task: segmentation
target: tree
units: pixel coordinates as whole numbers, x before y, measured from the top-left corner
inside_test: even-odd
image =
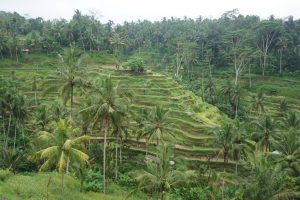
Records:
[[[278,23],[277,23],[273,21],[262,21],[258,26],[256,32],[256,40],[255,42],[257,47],[261,53],[262,58],[261,63],[262,73],[263,77],[265,75],[265,71],[267,67],[267,58],[270,48],[274,41],[276,37],[279,32]]]
[[[56,127],[54,132],[51,133],[44,131],[39,132],[38,138],[42,141],[46,143],[45,148],[37,152],[37,153],[43,161],[43,163],[40,168],[40,172],[41,171],[48,169],[55,165],[61,174],[61,186],[62,194],[64,191],[64,172],[68,162],[73,163],[88,163],[89,156],[82,151],[80,144],[88,141],[92,138],[86,135],[75,138],[71,138],[71,130],[68,126],[64,120],[59,120]]]
[[[292,111],[288,113],[284,118],[284,122],[286,127],[289,129],[296,130],[294,131],[300,130],[300,119],[299,115],[296,111]]]
[[[121,89],[118,85],[115,86],[112,80],[111,76],[107,76],[100,85],[95,88],[96,93],[93,104],[89,107],[81,111],[87,111],[85,110],[91,111],[94,119],[94,123],[99,125],[104,132],[103,155],[103,189],[104,195],[106,192],[106,155],[107,137],[109,133],[109,128],[111,124],[114,115],[121,115],[127,112],[128,106],[128,99],[125,95],[126,91]]]
[[[71,47],[65,52],[65,58],[63,58],[60,54],[59,56],[61,60],[62,66],[59,70],[56,75],[50,76],[47,81],[45,81],[43,85],[47,87],[44,92],[44,94],[59,90],[61,96],[64,103],[65,105],[69,100],[70,102],[70,116],[72,117],[73,112],[74,100],[74,89],[77,88],[84,90],[83,89],[90,86],[89,85],[88,83],[84,81],[83,76],[83,72],[80,71],[80,63],[81,61],[75,48]]]
[[[194,171],[183,169],[185,168],[180,167],[180,163],[178,159],[174,159],[173,154],[173,149],[169,146],[163,144],[157,147],[158,150],[157,157],[153,160],[148,161],[146,170],[140,170],[131,172],[130,174],[138,183],[138,187],[129,194],[128,196],[138,191],[144,190],[152,193],[154,192],[158,192],[161,200],[166,199],[167,193],[170,189],[176,186],[181,185],[185,185],[191,181],[191,178],[195,176]]]
[[[257,94],[257,95],[252,97],[252,109],[256,111],[259,111],[259,114],[265,113],[264,107],[265,101],[265,97],[262,89],[260,89]]]
[[[267,153],[268,152],[271,150],[271,145],[274,141],[274,137],[276,133],[276,123],[270,116],[266,115],[261,117],[256,120],[252,121],[252,124],[256,126],[256,130],[253,134],[254,137],[257,142],[258,146],[259,147],[263,149],[263,151]]]
[[[287,172],[290,176],[300,176],[300,138],[298,132],[297,134],[295,130],[291,130],[287,132],[286,132],[281,135],[280,135],[279,139],[275,141],[274,145],[274,149],[275,149],[279,152],[277,156],[277,163],[279,163],[282,169]]]
[[[279,72],[281,75],[282,71],[282,67],[283,69],[282,62],[282,56],[284,51],[288,46],[289,41],[287,37],[283,36],[281,37],[279,37],[278,40],[276,44],[278,53],[279,53]]]
[[[254,200],[261,199],[297,199],[300,195],[299,191],[290,180],[286,178],[284,174],[277,168],[271,160],[270,156],[256,152],[248,153],[247,160],[247,165],[250,170],[251,176],[245,185],[244,199]]]
[[[121,48],[126,45],[125,41],[124,40],[118,33],[114,33],[112,37],[109,40],[110,44],[114,46],[114,56],[116,57],[117,61],[117,66],[119,65],[120,61]]]
[[[222,153],[224,161],[224,167],[228,162],[228,160],[229,154],[232,148],[232,144],[234,136],[234,127],[232,123],[227,122],[223,122],[223,124],[215,129],[214,132],[216,139],[217,144],[221,147],[221,148],[220,152]]]
[[[170,137],[175,137],[168,129],[170,128],[170,124],[167,118],[169,111],[170,110],[165,109],[160,105],[156,105],[152,110],[149,115],[145,124],[144,132],[143,136],[146,137],[147,143],[152,142],[156,140],[157,147],[158,146],[164,143],[165,136]]]

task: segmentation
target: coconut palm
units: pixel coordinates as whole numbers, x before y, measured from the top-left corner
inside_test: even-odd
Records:
[[[231,102],[233,103],[231,103],[234,110],[235,115],[235,119],[237,119],[238,115],[238,109],[240,104],[240,100],[242,95],[242,89],[239,85],[235,85],[235,86],[232,93]]]
[[[153,193],[154,192],[158,192],[161,200],[166,199],[166,196],[169,190],[174,187],[180,185],[185,185],[191,181],[191,177],[195,176],[194,171],[182,169],[179,165],[179,159],[177,163],[174,160],[172,147],[164,144],[157,147],[158,150],[157,157],[147,162],[147,166],[146,170],[139,170],[131,172],[130,174],[138,183],[138,187],[134,190],[127,196],[129,196],[134,193],[141,190]]]
[[[300,118],[299,114],[295,111],[292,111],[288,113],[284,119],[285,126],[289,129],[298,130],[300,130]]]
[[[77,53],[75,48],[71,47],[66,51],[65,55],[65,59],[63,56],[59,55],[61,61],[62,67],[60,67],[57,73],[57,74],[48,77],[48,79],[42,85],[48,87],[44,90],[44,94],[47,94],[53,92],[59,91],[60,94],[62,98],[64,104],[66,104],[69,100],[70,102],[70,116],[72,117],[73,112],[74,100],[74,88],[78,88],[82,90],[87,87],[89,87],[89,83],[85,82],[83,78],[83,73],[84,72],[80,71],[80,66],[81,60],[78,53]]]
[[[228,163],[229,154],[232,149],[232,144],[234,137],[235,132],[233,124],[228,122],[223,122],[223,124],[219,127],[217,127],[214,131],[215,137],[216,135],[216,140],[217,144],[221,147],[220,152],[221,153],[222,153],[224,161],[224,167],[226,163]]]
[[[275,121],[270,117],[271,116],[265,115],[256,120],[251,123],[256,126],[256,131],[253,133],[254,139],[255,140],[257,141],[258,147],[262,148],[265,152],[269,152],[271,148],[271,145],[274,141],[274,137],[276,133],[277,129],[276,131]]]
[[[59,120],[56,127],[55,132],[51,133],[44,131],[39,132],[38,139],[46,143],[45,148],[37,152],[43,162],[40,168],[40,172],[44,170],[49,169],[53,166],[55,166],[61,174],[61,186],[62,194],[64,191],[64,172],[66,167],[68,163],[88,163],[89,156],[82,151],[81,150],[81,143],[89,141],[92,138],[87,135],[75,138],[71,138],[71,130],[68,126],[64,120]]]
[[[169,113],[169,109],[165,109],[160,105],[156,105],[152,110],[149,115],[146,122],[145,123],[143,136],[147,138],[147,144],[156,140],[157,147],[160,143],[164,143],[165,137],[172,138],[176,136],[170,132],[169,129],[171,125],[169,121],[167,119]]]
[[[263,91],[264,90],[259,90],[259,91],[256,96],[253,96],[252,99],[252,109],[259,112],[259,114],[264,113],[265,113],[264,107],[265,101],[265,97]]]
[[[110,76],[107,76],[102,82],[99,87],[95,88],[96,93],[93,104],[80,112],[88,111],[92,112],[93,117],[94,121],[94,124],[98,124],[104,131],[103,156],[103,192],[106,193],[106,155],[107,137],[109,132],[109,128],[112,122],[113,116],[117,115],[121,115],[127,112],[128,108],[128,102],[129,102],[128,98],[124,95],[125,91],[118,87],[118,84],[115,86]]]
[[[300,176],[300,136],[293,130],[291,130],[285,133],[279,136],[281,137],[275,142],[274,147],[278,152],[277,157],[278,155],[277,162],[280,164],[281,168],[288,172],[289,175],[294,176]]]
[[[127,138],[129,134],[128,129],[129,124],[130,122],[127,113],[115,113],[112,118],[112,122],[113,128],[112,135],[115,136],[115,178],[117,181],[118,175],[118,150],[119,148],[119,152],[120,164],[122,161],[122,148],[123,140]]]
[[[284,181],[284,174],[280,170],[280,169],[275,167],[274,163],[273,163],[268,155],[256,152],[249,152],[247,158],[247,166],[250,167],[250,171],[251,175],[247,182],[245,186],[244,198],[250,200],[265,199],[276,200],[291,199],[296,199],[300,197],[299,189],[295,187],[290,185]]]
[[[244,125],[239,122],[235,125],[235,127],[234,134],[232,142],[232,148],[230,152],[231,155],[236,164],[235,169],[235,171],[236,175],[238,171],[237,167],[238,165],[238,161],[242,158],[240,157],[245,156],[247,151],[251,150],[251,145],[247,142],[246,137],[246,133]]]

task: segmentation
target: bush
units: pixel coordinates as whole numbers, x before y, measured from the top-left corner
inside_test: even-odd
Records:
[[[4,181],[9,178],[12,174],[8,169],[0,169],[0,181]]]
[[[132,178],[126,173],[124,174],[120,174],[119,177],[118,183],[123,186],[130,187],[136,187],[137,185],[136,181]]]
[[[175,188],[172,193],[177,195],[178,196],[182,197],[182,199],[191,200],[197,199],[198,200],[206,200],[207,198],[205,189],[204,189],[200,187],[189,187],[187,188]]]
[[[103,190],[103,176],[99,173],[101,172],[97,171],[89,170],[87,174],[86,178],[84,182],[84,190],[87,191],[99,192]]]
[[[139,73],[145,72],[144,71],[144,62],[142,58],[138,57],[135,57],[130,59],[125,63],[123,65],[124,67],[128,67],[133,71]]]

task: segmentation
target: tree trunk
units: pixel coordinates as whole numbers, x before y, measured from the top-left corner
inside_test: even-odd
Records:
[[[15,125],[14,134],[13,148],[13,152],[15,152],[15,148],[16,144],[15,146],[16,142],[16,129],[17,125]]]
[[[72,84],[71,89],[71,95],[70,99],[71,97],[70,110],[71,110],[70,115],[72,121],[73,109],[73,89],[74,89]]]
[[[84,180],[85,179],[81,178],[80,183],[80,192],[83,192],[83,184]]]
[[[249,76],[249,87],[252,88],[252,84],[251,73],[251,68],[249,64],[249,74],[248,72]]]
[[[116,144],[115,153],[115,180],[117,180],[118,176],[118,147]]]
[[[267,52],[264,52],[263,57],[263,63],[262,76],[266,75],[265,74],[265,72],[267,61]]]
[[[238,173],[238,169],[237,160],[235,163],[235,173],[237,176]]]
[[[279,71],[280,75],[282,72],[282,51],[280,51],[280,58]]]
[[[64,192],[64,170],[62,170],[61,173],[61,191],[63,195]]]
[[[236,104],[235,107],[235,119],[237,119],[238,113],[238,107],[239,101],[238,100],[234,103]]]
[[[122,139],[120,142],[120,148],[119,153],[120,165],[122,162]]]
[[[66,170],[66,174],[69,175],[69,167],[70,163],[69,156],[67,160]]]
[[[2,124],[3,128],[2,126],[3,130],[3,147],[5,148],[6,134],[5,118],[5,114],[3,110],[3,115]]]
[[[7,148],[8,138],[9,140],[9,135],[10,131],[11,123],[12,114],[10,112],[9,121],[7,132],[7,135],[5,143],[5,148]]]
[[[104,134],[103,155],[103,193],[106,194],[106,147],[107,139],[108,127],[109,123],[108,119],[109,120],[107,116],[106,116],[104,120],[105,131]]]

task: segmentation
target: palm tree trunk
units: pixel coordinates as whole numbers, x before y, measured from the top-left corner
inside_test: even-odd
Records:
[[[64,192],[64,170],[62,170],[61,173],[61,191],[63,195]]]
[[[117,180],[118,176],[118,147],[116,144],[115,153],[115,180]]]
[[[71,100],[71,104],[70,102],[71,106],[70,104],[70,111],[71,109],[70,116],[72,120],[73,108],[73,89],[74,89],[72,85],[71,88],[71,98],[70,96]]]
[[[5,143],[5,148],[7,148],[8,138],[9,140],[9,134],[11,125],[11,121],[12,115],[10,112],[9,121],[7,132],[7,135]]]
[[[122,162],[122,139],[120,142],[120,148],[119,153],[120,165]]]
[[[3,130],[3,147],[5,148],[6,135],[5,120],[5,114],[3,110],[3,115],[2,124],[3,128],[2,126]]]
[[[105,117],[104,122],[105,129],[104,136],[104,140],[103,155],[103,193],[106,194],[106,145],[107,141],[106,138],[107,140],[108,126],[109,124],[108,117]]]
[[[15,146],[16,142],[16,128],[17,126],[15,124],[14,135],[13,148],[13,152],[15,152],[15,148],[16,144]]]
[[[67,176],[69,173],[69,167],[70,161],[68,156],[67,162],[66,171]]]
[[[238,173],[238,169],[237,160],[235,163],[235,173],[237,176]]]
[[[80,185],[80,192],[83,192],[83,182],[84,180],[81,176]]]

